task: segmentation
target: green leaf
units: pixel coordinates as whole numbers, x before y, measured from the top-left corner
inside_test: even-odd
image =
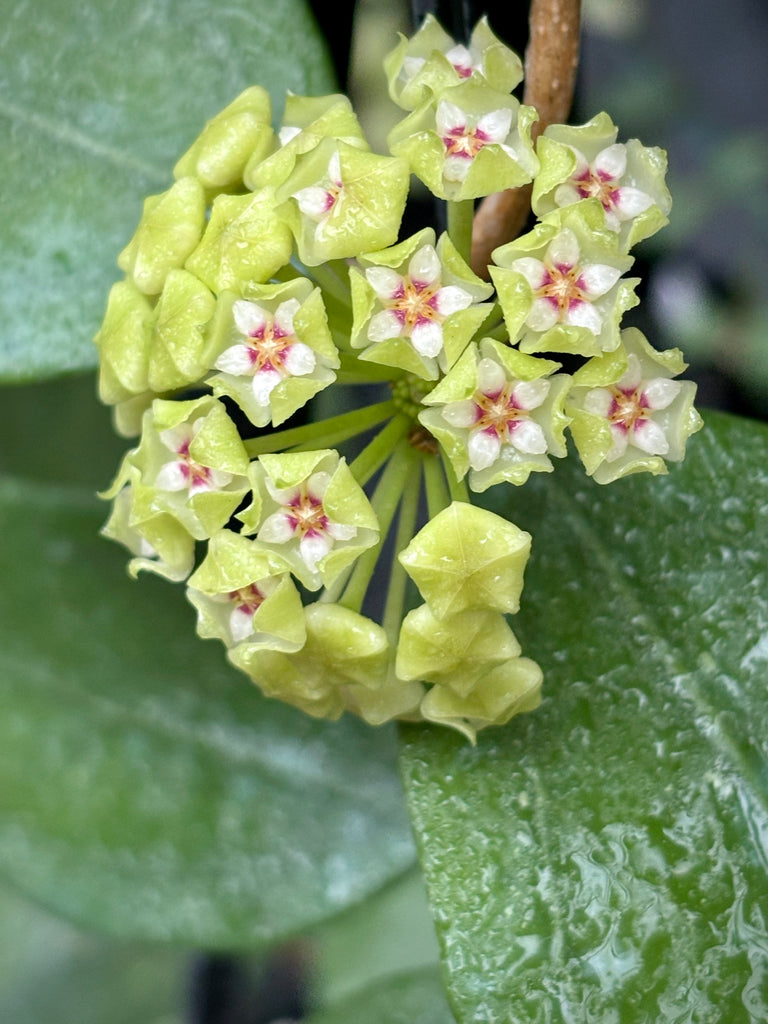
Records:
[[[388,976],[437,969],[439,954],[422,875],[417,867],[364,902],[320,926],[312,936],[315,949],[316,1002],[323,1007],[353,1002],[356,993],[379,984]]]
[[[278,703],[262,700],[248,680],[227,666],[220,644],[195,638],[193,612],[177,589],[156,578],[127,579],[125,554],[96,534],[106,514],[84,491],[7,480],[0,485],[0,767],[0,869],[12,882],[65,916],[115,935],[227,948],[255,946],[297,932],[366,897],[413,862],[413,850],[394,764],[393,734],[347,719],[335,725],[318,722]]]
[[[588,481],[574,460],[526,486],[525,496],[501,492],[515,521],[534,535],[521,611],[512,622],[523,648],[544,670],[544,702],[538,711],[482,735],[476,748],[440,730],[405,728],[402,765],[455,1012],[461,1023],[594,1021],[598,1024],[763,1021],[768,1015],[768,776],[766,674],[768,667],[768,430],[762,425],[709,413],[706,429],[690,443],[687,461],[664,479],[638,475],[602,488]]]
[[[277,117],[281,114],[286,88],[302,94],[332,90],[333,81],[322,38],[303,0],[235,0],[223,6],[209,0],[140,5],[110,0],[90,0],[74,5],[41,0],[33,5],[19,5],[5,18],[0,50],[0,160],[5,198],[0,266],[0,313],[4,327],[0,348],[0,380],[23,380],[96,365],[96,353],[91,343],[102,316],[110,283],[119,276],[115,260],[138,224],[144,195],[161,191],[171,184],[173,166],[210,118],[251,83],[262,83],[271,90]]]
[[[313,1014],[306,1018],[306,1024],[360,1024],[361,1020],[368,1024],[454,1024],[454,1019],[447,1005],[439,973],[435,967],[401,974],[394,975],[376,983],[338,1004]]]

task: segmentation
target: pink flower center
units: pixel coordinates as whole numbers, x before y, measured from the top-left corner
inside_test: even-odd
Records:
[[[229,597],[231,601],[235,604],[237,611],[247,614],[252,615],[256,612],[266,598],[254,583],[230,592]]]
[[[643,392],[638,388],[631,388],[623,389],[615,386],[610,389],[612,397],[612,402],[608,412],[608,419],[611,425],[619,427],[625,433],[631,432],[636,427],[637,423],[647,418],[648,404]]]
[[[392,298],[386,303],[386,307],[392,309],[398,319],[410,332],[416,325],[429,321],[442,321],[437,308],[437,294],[440,289],[439,284],[414,281],[409,278],[403,278],[401,285]]]
[[[517,425],[520,420],[527,417],[527,412],[518,406],[514,398],[512,384],[508,383],[503,386],[500,391],[489,394],[477,391],[473,397],[476,409],[477,418],[474,428],[496,435],[500,440],[504,440]]]
[[[249,348],[253,371],[257,373],[265,369],[275,371],[284,376],[285,372],[284,363],[289,351],[295,341],[295,335],[289,333],[273,323],[268,321],[265,325],[249,333],[247,343]]]
[[[481,129],[467,130],[467,126],[463,125],[448,129],[448,133],[441,138],[446,149],[446,156],[453,156],[473,160],[481,149],[492,141],[491,137]]]
[[[573,178],[575,186],[581,198],[598,198],[607,212],[618,205],[619,197],[618,180],[603,171],[596,171],[589,168]]]
[[[559,264],[553,266],[545,265],[543,282],[535,294],[540,297],[547,299],[558,311],[561,316],[575,304],[589,300],[582,277],[581,270],[578,265]]]
[[[318,536],[327,533],[328,519],[321,499],[310,494],[303,486],[298,494],[285,505],[285,514],[294,534],[298,534],[300,538]]]
[[[190,456],[189,449],[192,439],[190,438],[183,442],[176,451],[179,462],[179,468],[191,491],[210,489],[213,485],[211,469],[198,463]]]

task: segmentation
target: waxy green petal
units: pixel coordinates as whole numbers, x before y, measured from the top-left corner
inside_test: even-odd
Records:
[[[523,573],[530,552],[531,536],[495,514],[467,503],[455,501],[422,528],[399,556],[399,561],[416,584],[433,614],[440,619],[467,609],[487,609],[504,612],[518,611],[523,584]]]
[[[213,356],[213,347],[208,330],[216,305],[215,298],[207,287],[195,276],[184,270],[174,270],[169,273],[155,311],[155,321],[149,359],[148,376],[149,384],[153,391],[160,393],[184,387],[202,379],[210,368]]]
[[[326,139],[311,152],[298,158],[293,172],[277,193],[286,203],[283,213],[294,234],[300,260],[309,267],[331,260],[348,258],[392,244],[397,239],[409,185],[408,163],[394,157],[379,156],[339,141]],[[338,155],[340,180],[338,197],[327,214],[317,221],[302,213],[295,196],[306,189],[332,187],[328,171]]]
[[[470,692],[478,678],[491,667],[520,654],[520,647],[504,616],[498,612],[481,609],[466,610],[441,619],[437,619],[427,604],[408,612],[402,624],[397,647],[396,674],[403,679],[451,685],[461,697]]]
[[[283,184],[292,172],[298,157],[313,150],[322,141],[327,138],[339,140],[361,149],[369,149],[362,130],[348,98],[340,94],[316,97],[300,96],[289,93],[286,100],[281,136],[291,136],[284,141],[280,140],[278,148],[263,159],[254,154],[245,170],[244,179],[248,188],[254,190],[267,186],[278,187]]]
[[[241,195],[220,195],[214,200],[209,221],[201,242],[184,265],[216,293],[228,288],[246,296],[252,284],[266,281],[290,260],[292,246],[290,229],[276,213],[274,191],[265,189],[258,192]]]
[[[540,667],[532,660],[525,658],[514,658],[489,670],[487,674],[477,682],[471,693],[462,698],[454,689],[444,686],[432,686],[421,704],[420,710],[425,720],[453,728],[461,732],[474,744],[478,730],[494,725],[504,725],[517,714],[534,710],[541,702],[542,673]]]
[[[110,292],[104,321],[94,340],[100,355],[99,396],[102,402],[112,405],[149,391],[148,374],[149,353],[152,340],[153,308],[145,295],[132,283],[126,280],[113,285]]]
[[[145,200],[143,214],[134,236],[118,258],[118,264],[141,291],[148,295],[155,295],[160,292],[169,271],[181,267],[199,242],[205,225],[206,207],[204,189],[194,177],[182,177],[164,194],[149,197]]]
[[[194,174],[207,189],[223,190],[238,186],[242,183],[244,168],[251,158],[262,159],[272,149],[274,136],[271,125],[271,103],[269,93],[260,86],[252,86],[239,95],[235,100],[208,122],[200,136],[176,164],[173,175],[177,178]]]
[[[220,638],[228,646],[235,646],[228,621],[235,602],[225,599],[250,585],[267,581],[275,584],[253,615],[253,633],[240,642],[256,649],[266,648],[287,651],[297,651],[304,645],[306,634],[301,598],[282,565],[270,552],[261,548],[257,542],[223,529],[210,538],[207,556],[189,580],[187,596],[198,612],[197,630],[200,636]]]
[[[345,688],[350,685],[363,686],[373,691],[386,684],[390,652],[387,636],[383,629],[371,620],[339,605],[314,603],[305,609],[307,640],[303,648],[293,655],[269,650],[253,651],[242,646],[230,652],[230,660],[249,675],[266,696],[280,699],[300,708],[314,717],[337,719],[347,707]]]

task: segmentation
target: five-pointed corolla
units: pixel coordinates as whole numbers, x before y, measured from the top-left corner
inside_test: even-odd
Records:
[[[281,210],[295,237],[299,259],[307,266],[313,267],[330,260],[345,259],[392,244],[397,238],[409,185],[408,165],[404,160],[375,154],[340,140],[326,138],[311,151],[297,157],[294,170],[277,192],[285,204]]]
[[[522,65],[519,57],[500,42],[490,29],[486,18],[482,18],[473,29],[468,46],[456,43],[442,28],[432,15],[427,15],[420,29],[409,39],[402,37],[397,47],[385,58],[384,65],[388,80],[390,96],[403,109],[412,110],[428,99],[430,95],[438,95],[472,77],[483,80],[500,93],[510,93],[522,79]]]
[[[184,492],[190,497],[201,493],[219,490],[227,486],[233,479],[232,473],[199,462],[192,454],[190,449],[204,422],[201,418],[189,423],[183,423],[159,432],[159,440],[171,454],[171,458],[162,464],[154,480],[154,486],[160,490],[174,492]]]
[[[491,288],[474,275],[459,256],[446,234],[436,244],[431,229],[426,229],[395,247],[360,258],[365,266],[364,281],[355,270],[351,276],[354,320],[352,338],[353,348],[365,347],[364,359],[400,367],[423,378],[436,379],[439,371],[453,364],[471,336],[488,316],[489,306],[481,304],[491,294]]]
[[[525,355],[491,339],[483,339],[479,345],[470,345],[448,375],[421,401],[429,407],[419,415],[420,422],[439,440],[460,479],[470,469],[469,483],[473,490],[482,491],[500,481],[522,484],[532,471],[550,471],[552,467],[548,455],[566,455],[563,433],[567,421],[562,408],[570,377],[560,374],[551,376],[560,364]]]
[[[671,380],[686,368],[677,349],[657,353],[638,330],[630,329],[622,332],[622,348],[615,353],[591,361],[575,374],[570,395],[571,431],[588,472],[601,484],[635,472],[648,471],[655,474],[666,472],[665,460],[679,461],[683,458],[686,439],[703,424],[692,406],[696,388],[692,382]]]
[[[602,208],[592,199],[583,213],[582,207],[571,207],[559,217],[542,223],[527,235],[496,250],[493,255],[498,266],[491,269],[511,339],[519,337],[522,352],[559,351],[590,355],[615,349],[619,342],[618,324],[623,312],[637,301],[633,290],[635,282],[621,278],[634,260],[618,250],[614,236],[606,232],[592,229],[596,215],[602,220]]]
[[[484,147],[494,143],[513,159],[517,158],[514,149],[504,144],[510,135],[512,124],[512,110],[505,108],[490,111],[479,117],[474,117],[447,99],[442,99],[438,104],[436,115],[436,128],[445,148],[443,175],[446,182],[461,182],[465,180],[475,158]]]
[[[605,212],[607,227],[618,231],[622,222],[633,219],[653,205],[653,198],[642,190],[621,184],[627,165],[626,145],[616,143],[600,152],[591,164],[579,150],[573,149],[576,165],[570,178],[554,192],[556,206],[565,206],[587,198],[597,198],[601,203]]]
[[[578,240],[573,232],[566,228],[561,231],[548,246],[542,260],[531,257],[516,259],[511,268],[524,276],[531,289],[533,303],[524,323],[533,331],[544,332],[559,323],[564,325],[583,327],[597,337],[603,328],[603,318],[594,301],[604,296],[616,283],[621,275],[620,269],[606,265],[581,263]]]
[[[620,234],[620,244],[627,249],[665,225],[671,206],[671,199],[665,184],[666,156],[661,149],[645,147],[636,139],[623,143],[617,143],[617,129],[607,114],[601,113],[583,126],[554,125],[547,128],[536,146],[542,166],[534,184],[532,203],[535,214],[542,217],[557,209],[591,198],[598,199],[604,211],[606,227]]]
[[[469,292],[455,285],[441,286],[441,266],[435,247],[426,244],[416,252],[410,261],[407,274],[402,276],[392,269],[381,267],[369,267],[364,274],[384,308],[369,321],[367,339],[374,344],[394,337],[408,337],[416,351],[425,358],[436,358],[444,351],[442,325],[448,316],[471,305],[474,298]]]
[[[378,522],[368,500],[343,459],[335,451],[324,451],[263,456],[251,467],[254,486],[253,505],[239,515],[249,533],[254,533],[262,546],[276,554],[307,588],[314,589],[330,584],[363,550],[378,542]]]
[[[229,417],[223,404],[210,395],[187,402],[156,399],[144,415],[140,446],[126,455],[121,473],[133,466],[138,472],[132,483],[135,492],[134,503],[141,506],[148,505],[154,514],[165,512],[176,518],[195,540],[204,540],[225,524],[248,491],[248,458],[236,427]]]
[[[388,138],[391,153],[407,158],[413,171],[437,197],[457,201],[477,198],[505,188],[517,187],[529,181],[539,167],[530,139],[530,127],[537,116],[532,107],[521,107],[516,99],[469,79],[433,101],[425,103],[393,128]]]
[[[312,288],[310,282],[303,279],[283,286],[269,286],[262,289],[263,301],[253,301],[225,296],[220,300],[219,319],[215,332],[225,347],[214,361],[214,368],[221,371],[209,380],[215,393],[229,396],[236,401],[254,425],[280,424],[336,378],[333,369],[340,363],[328,327],[320,291]]]
[[[197,630],[200,636],[220,638],[228,648],[245,643],[258,649],[265,648],[288,651],[300,650],[306,638],[301,598],[289,575],[270,552],[263,550],[257,541],[224,529],[212,536],[206,557],[188,581],[187,596],[198,612]]]
[[[518,611],[523,582],[523,573],[530,552],[531,536],[503,518],[489,511],[467,503],[455,501],[424,526],[397,558],[415,583],[434,616],[439,619],[470,609],[488,609],[506,613]]]

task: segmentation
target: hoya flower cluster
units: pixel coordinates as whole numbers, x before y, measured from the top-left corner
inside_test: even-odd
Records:
[[[506,617],[518,610],[531,536],[472,501],[472,493],[521,484],[565,455],[568,429],[588,473],[603,484],[636,471],[665,472],[665,460],[679,460],[699,422],[679,351],[657,353],[636,329],[621,330],[623,314],[636,303],[630,247],[663,225],[670,206],[661,151],[623,142],[605,113],[580,127],[552,126],[533,144],[535,112],[510,95],[523,76],[520,60],[480,21],[468,46],[458,45],[430,17],[412,39],[403,39],[385,61],[391,96],[407,113],[390,135],[388,155],[372,153],[347,98],[287,96],[283,126],[273,129],[268,92],[252,87],[212,120],[175,166],[173,186],[146,201],[139,227],[118,260],[126,278],[114,285],[96,342],[101,355],[100,391],[123,435],[139,436],[106,495],[114,504],[104,532],[130,549],[132,574],[144,569],[186,584],[201,635],[223,641],[229,658],[268,695],[332,720],[348,710],[375,724],[395,718],[443,723],[469,736],[538,705],[543,673],[522,653]],[[536,228],[495,250],[492,265],[478,277],[468,263],[474,200],[531,181]],[[412,174],[448,205],[448,231],[437,237],[430,225],[405,238],[400,228]],[[564,374],[559,355],[577,369]]]

